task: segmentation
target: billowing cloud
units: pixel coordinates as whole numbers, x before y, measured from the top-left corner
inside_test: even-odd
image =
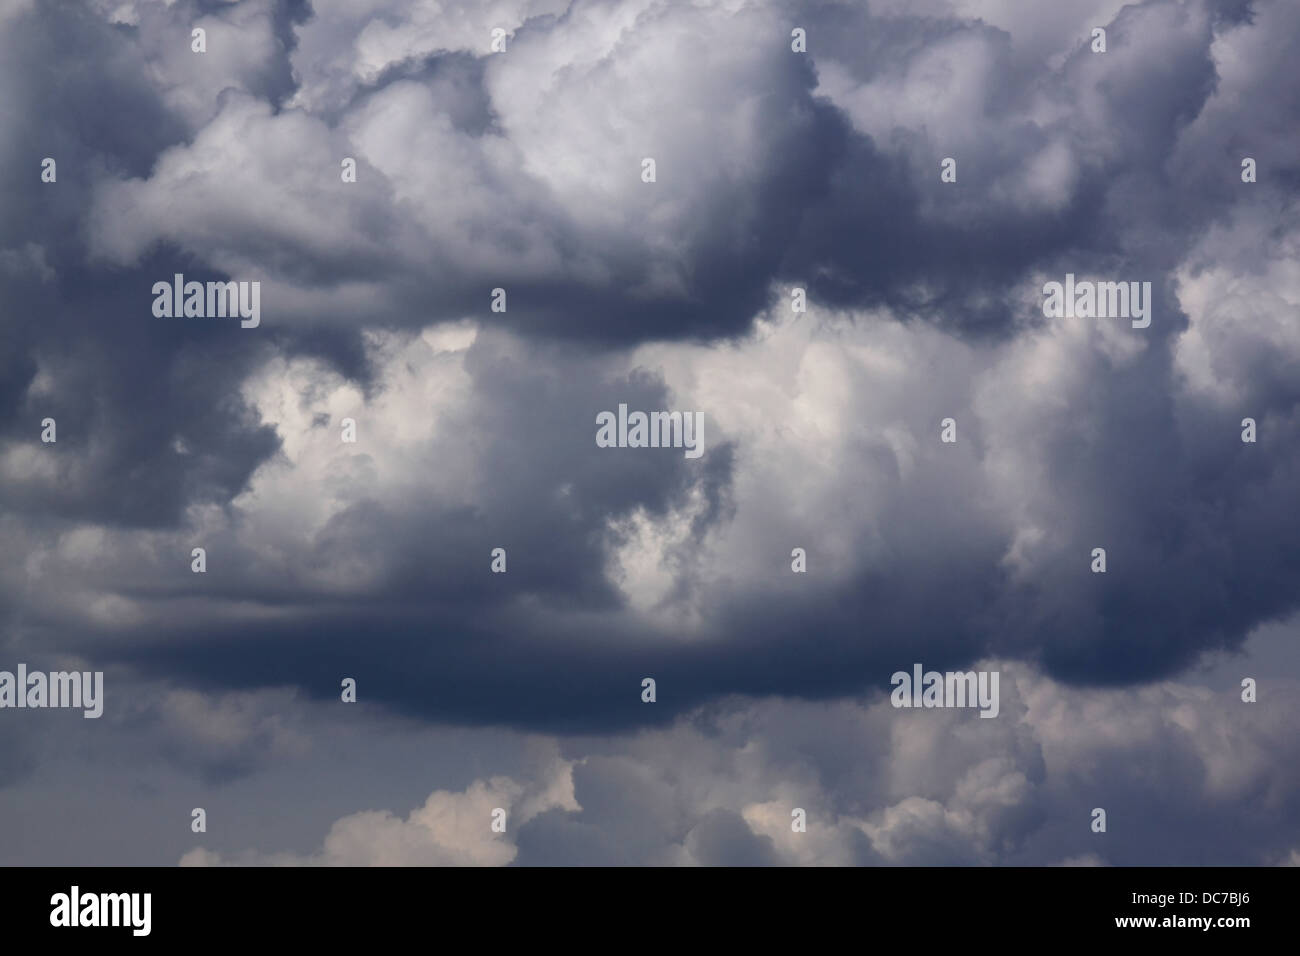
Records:
[[[483,765],[432,763],[419,797],[341,792],[291,847],[222,832],[185,862],[430,863],[1003,863],[1279,862],[1264,847],[1296,847],[1296,781],[1265,761],[1297,716],[1274,696],[1253,705],[1185,679],[1300,611],[1296,213],[1298,92],[1289,77],[1298,10],[1281,0],[839,3],[500,0],[490,3],[99,1],[79,6],[0,2],[0,156],[15,187],[0,193],[0,644],[6,660],[107,670],[106,747],[155,763],[185,811],[203,798],[175,781],[247,801],[288,765],[321,768],[331,742],[368,732],[420,746],[452,727],[484,741]],[[943,669],[1000,661],[1010,696],[998,721],[893,711],[888,675],[917,661]],[[153,315],[153,288],[175,276],[261,283],[262,324]],[[597,446],[596,416],[619,408],[700,412],[704,453]],[[1065,278],[1150,283],[1151,323],[1044,315],[1043,286]],[[54,786],[71,723],[16,735],[0,724],[0,785],[10,800]],[[1092,840],[1073,793],[1145,827],[1119,845]],[[564,758],[527,762],[510,748],[541,734]],[[1233,836],[1195,851],[1171,848],[1201,826]],[[486,831],[484,807],[510,806],[508,834]],[[791,808],[809,811],[808,833],[790,833]],[[338,699],[344,677],[358,681],[358,705]],[[1090,51],[1092,28],[1107,29],[1107,52]]]
[[[1250,866],[1286,863],[1285,847],[1297,841],[1293,681],[1269,681],[1269,706],[1250,709],[1231,688],[1163,682],[1137,690],[1080,691],[996,661],[980,662],[1002,673],[1002,716],[989,722],[970,712],[895,709],[884,699],[821,703],[733,698],[662,729],[624,738],[568,740],[563,746],[576,759],[534,764],[532,779],[481,778],[459,793],[437,791],[404,819],[390,811],[365,811],[336,821],[316,854],[188,852],[182,864],[401,865],[423,864],[514,865],[1071,865],[1197,864],[1213,858]],[[505,832],[491,831],[492,812],[507,810]],[[1106,833],[1091,828],[1096,807],[1107,811]]]

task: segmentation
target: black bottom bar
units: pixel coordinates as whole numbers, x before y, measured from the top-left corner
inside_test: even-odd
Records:
[[[1064,937],[1184,943],[1197,939],[1227,944],[1294,930],[1297,869],[1177,868],[650,870],[646,869],[480,870],[227,868],[223,869],[0,868],[0,912],[7,940],[102,942],[289,942],[296,946],[401,940],[416,932],[431,943],[454,945],[468,933],[490,946],[515,938],[534,946],[603,939],[607,943],[650,941],[673,947],[710,936],[735,942],[750,935],[768,944],[785,934],[807,941],[844,933],[859,941],[1029,943]],[[148,893],[147,936],[144,902]]]

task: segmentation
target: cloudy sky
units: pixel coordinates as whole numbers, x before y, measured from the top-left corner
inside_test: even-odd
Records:
[[[10,864],[1283,864],[1300,862],[1300,91],[1293,77],[1300,7],[1289,0],[697,0],[0,0],[0,668],[103,670],[105,712],[0,709],[0,862]],[[1000,714],[891,706],[891,674],[914,666],[1000,673]],[[596,446],[596,415],[619,408],[702,412],[704,453]],[[1045,317],[1043,285],[1066,277],[1151,283],[1151,319]],[[153,283],[186,279],[260,282],[261,322],[154,315]]]

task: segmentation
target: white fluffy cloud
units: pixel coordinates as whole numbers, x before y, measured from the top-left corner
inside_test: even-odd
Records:
[[[537,782],[531,790],[509,778],[500,776],[474,782],[463,792],[434,791],[423,804],[402,818],[388,811],[364,811],[339,819],[330,829],[319,852],[308,856],[248,853],[226,860],[220,854],[199,848],[185,854],[180,861],[181,866],[236,865],[413,866],[500,866],[510,863],[517,852],[510,834],[542,811],[554,808],[575,809],[567,764],[552,765],[550,776]],[[498,810],[505,810],[505,833],[493,830],[494,816]]]

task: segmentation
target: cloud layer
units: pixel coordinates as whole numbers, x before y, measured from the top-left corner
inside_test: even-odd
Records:
[[[1300,13],[1287,2],[887,3],[601,0],[475,3],[104,1],[72,7],[0,3],[0,158],[14,174],[0,197],[0,660],[107,670],[110,731],[57,722],[23,735],[0,720],[0,784],[15,807],[34,802],[84,732],[141,765],[162,764],[159,792],[194,807],[203,787],[268,802],[283,765],[319,772],[336,734],[384,735],[393,766],[447,728],[482,736],[481,765],[432,757],[417,793],[349,792],[319,808],[286,848],[228,834],[184,861],[429,864],[1267,862],[1296,843],[1296,786],[1276,756],[1297,716],[1278,691],[1243,704],[1236,674],[1209,691],[1186,676],[1261,633],[1292,635],[1300,603],[1300,372],[1297,90],[1287,79]],[[917,662],[941,670],[999,661],[1009,696],[997,721],[893,710],[888,676]],[[261,282],[262,325],[153,316],[151,287],[174,276]],[[596,415],[619,407],[701,411],[705,454],[596,447]],[[1153,322],[1044,317],[1041,288],[1065,277],[1151,282]],[[1145,829],[1096,846],[1086,812],[1108,803]],[[496,806],[512,811],[504,839],[486,829]],[[359,705],[339,702],[342,678],[357,680]],[[1198,826],[1234,837],[1186,846]],[[790,833],[792,807],[809,811],[808,833]],[[508,573],[491,573],[492,549],[507,551]],[[1106,53],[1089,49],[1094,26],[1107,29]],[[57,420],[58,442],[40,442],[43,419]],[[520,740],[548,755],[518,758]]]

